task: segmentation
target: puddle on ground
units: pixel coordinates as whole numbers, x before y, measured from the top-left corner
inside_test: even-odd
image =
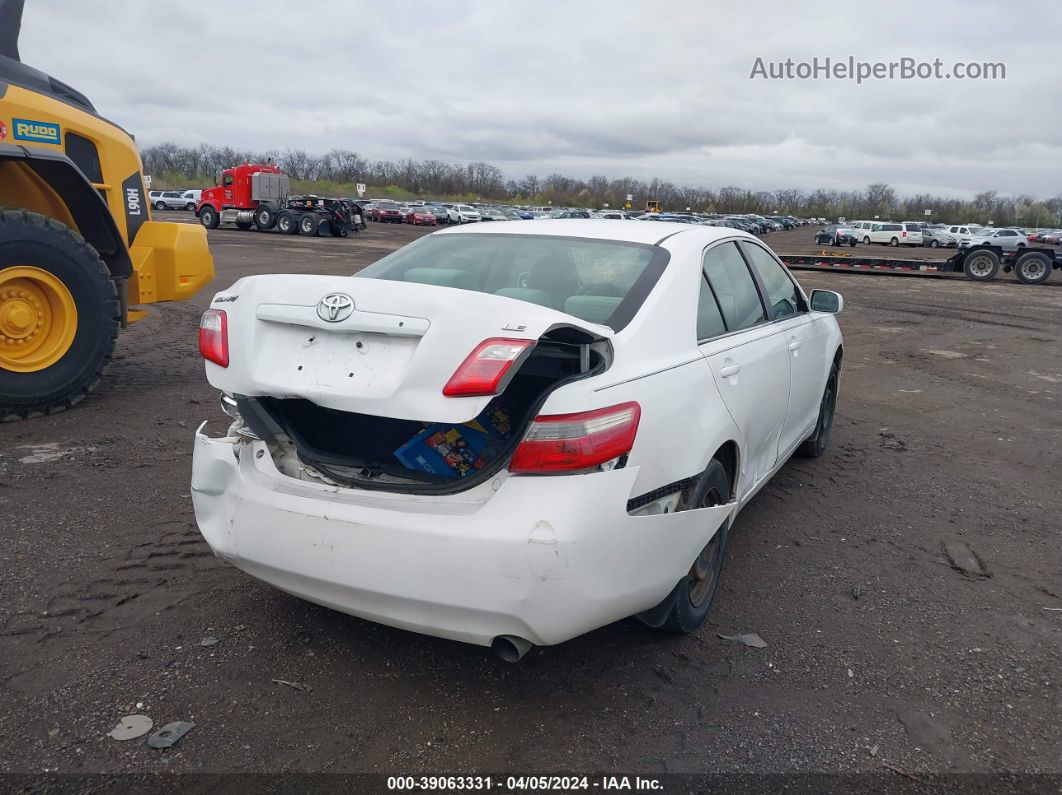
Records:
[[[19,462],[25,464],[38,464],[57,460],[80,453],[94,451],[95,447],[64,447],[57,443],[47,443],[36,445],[26,445],[13,448],[13,452],[18,453],[25,450],[28,454],[18,457]]]

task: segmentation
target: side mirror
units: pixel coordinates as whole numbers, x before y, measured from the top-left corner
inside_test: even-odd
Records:
[[[811,291],[810,302],[811,311],[835,314],[842,312],[843,307],[843,298],[839,293],[827,290],[816,289]]]

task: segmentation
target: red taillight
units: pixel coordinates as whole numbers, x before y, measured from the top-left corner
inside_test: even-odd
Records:
[[[206,359],[223,367],[227,367],[229,363],[229,355],[227,335],[227,318],[225,310],[209,309],[203,315],[200,323],[198,339],[200,353]]]
[[[907,236],[907,232],[905,229],[902,233],[902,237],[906,237]]]
[[[513,364],[534,346],[535,341],[515,339],[491,338],[478,345],[456,370],[443,389],[443,395],[455,397],[494,395],[499,391],[503,381]]]
[[[633,446],[640,418],[639,403],[629,402],[610,407],[576,414],[539,416],[533,421],[510,462],[509,471],[516,473],[544,473],[569,472],[590,470],[629,453]]]

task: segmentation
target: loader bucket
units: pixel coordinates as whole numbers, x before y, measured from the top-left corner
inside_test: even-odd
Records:
[[[147,221],[140,227],[129,250],[134,272],[127,285],[128,303],[132,306],[150,303],[188,299],[214,278],[214,263],[208,248],[206,231],[201,225],[170,222]]]

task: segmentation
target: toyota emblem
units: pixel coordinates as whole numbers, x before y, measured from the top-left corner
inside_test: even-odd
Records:
[[[323,320],[329,322],[339,322],[346,319],[353,313],[354,307],[353,299],[349,295],[338,293],[331,293],[321,299],[317,306],[317,314]]]

